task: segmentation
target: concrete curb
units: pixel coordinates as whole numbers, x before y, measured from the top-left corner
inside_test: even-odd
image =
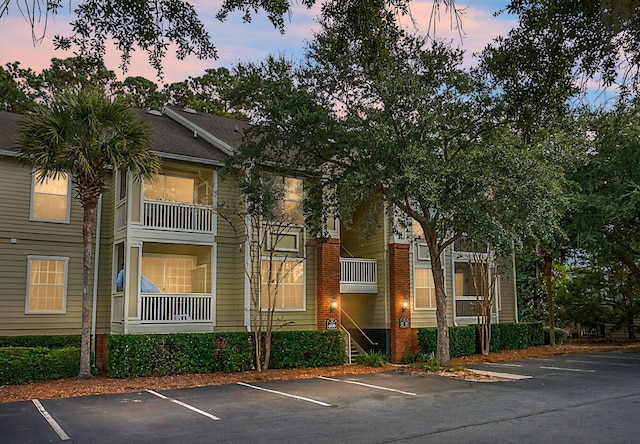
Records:
[[[522,375],[507,373],[489,371],[473,369],[468,367],[467,370],[476,374],[491,377],[508,380],[517,380],[532,379],[533,377],[529,375]]]

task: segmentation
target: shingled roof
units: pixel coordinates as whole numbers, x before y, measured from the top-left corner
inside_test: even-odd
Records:
[[[0,154],[8,154],[17,151],[17,145],[18,123],[22,119],[22,115],[4,111],[0,111]]]
[[[187,126],[164,114],[152,113],[139,109],[132,109],[133,113],[148,125],[151,135],[152,147],[162,157],[186,160],[197,162],[220,164],[228,160],[230,152],[238,148],[242,138],[242,131],[249,126],[246,122],[202,113],[195,114],[169,107],[170,111],[183,117],[191,123]],[[19,122],[24,116],[0,110],[0,153],[11,155],[17,151],[17,138]],[[210,138],[204,137],[204,133],[222,142],[219,146],[211,142]]]

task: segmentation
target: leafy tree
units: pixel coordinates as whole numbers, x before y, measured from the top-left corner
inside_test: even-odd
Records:
[[[66,175],[70,177],[75,193],[83,208],[83,270],[81,358],[79,378],[90,378],[90,298],[89,287],[91,275],[97,204],[100,196],[109,186],[108,179],[114,170],[130,170],[133,174],[150,178],[159,171],[159,159],[151,150],[148,133],[145,125],[134,117],[121,100],[111,101],[103,92],[96,89],[88,89],[79,91],[68,91],[55,98],[50,106],[38,105],[31,114],[27,115],[21,125],[18,141],[19,145],[18,159],[35,169],[38,180]]]
[[[553,70],[553,65],[561,69],[568,69],[579,80],[601,80],[603,86],[609,86],[615,83],[621,83],[627,91],[632,91],[637,88],[640,73],[638,69],[640,60],[640,11],[634,1],[603,0],[593,1],[532,0],[512,0],[505,10],[519,16],[519,25],[510,34],[516,41],[543,42],[556,41],[555,45],[549,46],[537,54],[527,53],[532,62],[542,62]]]
[[[248,246],[247,261],[245,275],[249,285],[251,304],[251,328],[254,338],[256,371],[268,370],[271,356],[272,333],[291,323],[276,317],[277,297],[289,274],[296,272],[286,268],[286,254],[277,252],[269,245],[276,245],[283,240],[284,236],[299,229],[299,222],[292,219],[291,215],[283,211],[278,211],[282,204],[285,192],[282,181],[277,181],[271,172],[262,171],[253,165],[244,165],[244,169],[234,179],[243,196],[241,202],[222,202],[217,211],[232,228],[238,240]]]
[[[241,80],[236,96],[256,104],[251,113],[258,124],[244,143],[243,154],[249,158],[275,158],[283,162],[295,160],[295,167],[322,175],[320,191],[310,192],[310,197],[323,195],[322,191],[335,187],[340,192],[308,203],[309,221],[322,220],[326,207],[340,208],[341,219],[348,224],[353,211],[360,203],[386,200],[405,217],[411,217],[422,226],[430,254],[436,291],[439,365],[449,365],[448,329],[441,253],[463,235],[475,240],[490,243],[503,252],[511,243],[512,236],[530,236],[556,223],[562,170],[546,160],[547,154],[560,140],[557,134],[536,133],[533,143],[525,146],[520,135],[509,127],[499,99],[477,73],[461,68],[462,53],[438,42],[429,43],[425,37],[410,35],[397,27],[393,10],[377,1],[377,18],[368,21],[369,33],[365,39],[344,19],[346,5],[334,2],[320,21],[323,29],[309,46],[306,66],[299,68],[282,59],[270,58],[260,65],[244,65],[237,70]],[[369,224],[373,221],[377,206],[371,205]],[[546,220],[543,227],[536,220]]]
[[[593,120],[591,134],[594,140],[586,162],[575,173],[575,181],[579,183],[581,194],[569,226],[577,248],[589,254],[591,262],[598,264],[598,268],[607,270],[609,294],[618,294],[617,301],[618,311],[624,309],[629,336],[634,336],[633,317],[638,314],[638,298],[640,286],[640,221],[637,217],[640,212],[640,125],[637,107],[627,102],[621,102],[615,109],[602,113]]]
[[[116,96],[120,97],[131,107],[146,109],[153,109],[160,110],[164,105],[164,95],[158,89],[158,85],[150,80],[140,76],[128,77],[122,82],[117,82],[112,85],[111,90]]]
[[[109,89],[116,79],[115,73],[107,69],[102,62],[98,62],[82,57],[71,57],[66,59],[52,58],[50,67],[44,69],[38,74],[30,68],[22,68],[20,62],[7,63],[7,71],[13,78],[18,88],[28,101],[44,104],[51,103],[54,97],[69,89],[80,89],[98,86]]]
[[[0,67],[0,109],[7,111],[20,113],[30,108],[33,104],[27,97],[25,93],[19,89],[17,84],[9,72]]]

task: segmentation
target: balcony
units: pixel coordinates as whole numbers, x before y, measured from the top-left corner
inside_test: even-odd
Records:
[[[144,203],[143,224],[145,228],[161,230],[189,232],[212,233],[214,229],[214,209],[210,206],[163,201],[145,200]]]
[[[377,285],[377,263],[375,259],[352,258],[340,258],[340,293],[347,293],[372,294],[377,294],[378,290]]]
[[[179,323],[202,322],[210,322],[212,319],[212,297],[208,294],[148,294],[142,293],[140,299],[140,321],[146,323]]]

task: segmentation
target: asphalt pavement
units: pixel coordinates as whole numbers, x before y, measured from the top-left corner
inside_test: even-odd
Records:
[[[0,404],[0,443],[273,443],[516,443],[570,442],[587,443],[640,443],[640,352],[569,355],[471,366],[478,370],[528,377],[497,382],[471,382],[430,374],[394,372],[301,380],[253,382],[165,391],[147,391],[122,394],[20,402]]]

